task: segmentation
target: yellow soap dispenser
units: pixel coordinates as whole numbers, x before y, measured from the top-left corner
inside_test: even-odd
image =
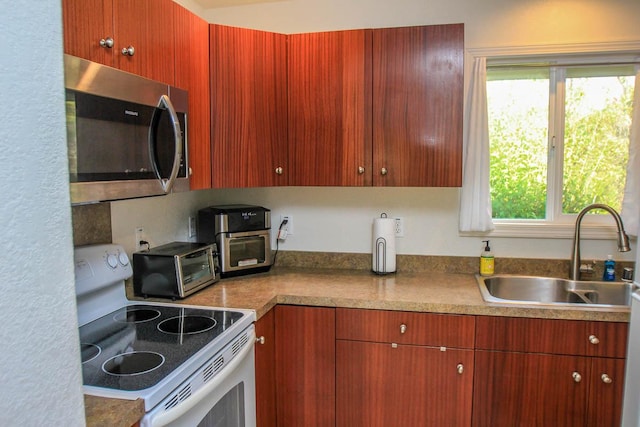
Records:
[[[489,240],[483,241],[483,243],[486,243],[484,250],[481,254],[480,261],[480,275],[485,276],[489,276],[494,274],[495,262],[493,253],[491,251],[489,244]]]

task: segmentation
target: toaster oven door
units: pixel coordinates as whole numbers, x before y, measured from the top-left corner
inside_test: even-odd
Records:
[[[220,256],[222,273],[238,272],[244,270],[249,270],[264,267],[270,267],[272,263],[272,256],[270,246],[270,235],[269,230],[261,230],[259,231],[233,233],[225,233],[222,238]]]
[[[182,286],[180,297],[188,296],[196,291],[217,281],[219,277],[218,270],[213,254],[212,245],[200,250],[187,255],[179,256],[179,265],[178,270],[180,275],[179,279]]]

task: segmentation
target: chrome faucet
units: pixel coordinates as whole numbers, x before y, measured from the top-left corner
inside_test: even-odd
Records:
[[[610,213],[614,218],[616,223],[618,236],[618,250],[621,252],[626,252],[630,250],[628,237],[625,232],[622,220],[619,215],[614,209],[607,205],[601,204],[591,204],[581,210],[577,217],[575,227],[572,257],[571,256],[570,277],[571,280],[579,280],[580,266],[581,262],[580,257],[580,227],[582,219],[587,212],[596,209],[601,209]]]

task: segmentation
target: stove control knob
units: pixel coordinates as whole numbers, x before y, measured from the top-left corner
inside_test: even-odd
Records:
[[[121,265],[126,266],[129,264],[129,260],[126,253],[122,252],[120,252],[118,258]]]
[[[113,254],[109,254],[106,259],[107,263],[111,268],[115,269],[118,265],[118,258]]]

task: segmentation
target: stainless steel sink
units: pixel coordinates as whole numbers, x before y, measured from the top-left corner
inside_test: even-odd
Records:
[[[477,282],[483,298],[486,302],[525,305],[538,305],[554,307],[560,306],[583,307],[595,307],[628,310],[630,302],[633,284],[624,282],[580,281],[566,279],[515,275],[500,275],[485,277],[477,275]]]

